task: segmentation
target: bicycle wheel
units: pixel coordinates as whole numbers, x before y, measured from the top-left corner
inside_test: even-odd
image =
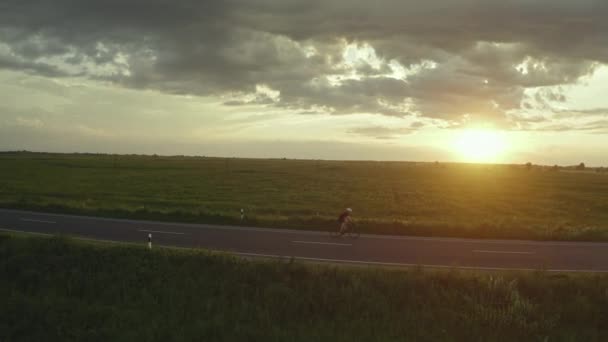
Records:
[[[359,238],[360,234],[360,233],[357,227],[354,223],[351,223],[349,228],[347,234],[350,238],[356,239]]]
[[[336,238],[340,236],[340,234],[339,229],[333,229],[329,230],[329,236],[332,238]]]

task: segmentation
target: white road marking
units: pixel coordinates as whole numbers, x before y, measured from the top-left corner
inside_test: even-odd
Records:
[[[474,250],[471,252],[478,253],[485,253],[504,254],[520,254],[524,255],[535,254],[534,252],[530,252],[514,251],[502,251],[484,250]]]
[[[70,238],[77,240],[87,241],[94,242],[99,242],[112,243],[132,245],[137,245],[137,243],[133,242],[118,240],[112,240],[96,238],[90,238],[79,236],[74,235],[70,235]],[[17,230],[2,228],[0,226],[0,231],[16,233],[23,233],[27,234],[44,236],[51,237],[55,236],[57,234],[44,233],[38,232],[34,232]],[[179,246],[175,248],[180,248]]]
[[[326,242],[308,241],[291,241],[292,243],[307,244],[314,244],[325,245],[344,246],[352,246],[352,244],[340,243],[330,243]]]
[[[57,222],[44,220],[32,219],[26,218],[22,218],[19,220],[29,222],[46,223],[50,224],[54,224]]]
[[[37,235],[46,236],[51,236],[54,234],[43,233],[37,232],[33,232],[17,230],[10,229],[4,228],[0,228],[0,231],[16,233],[24,233]]]
[[[608,247],[608,243],[604,241],[594,242],[589,242],[567,241],[563,242],[546,240],[547,241],[540,240],[536,241],[532,240],[511,240],[489,239],[460,238],[444,237],[429,237],[385,235],[371,234],[361,234],[361,238],[391,240],[420,241],[436,242],[459,243],[484,244],[505,245],[533,246],[544,247],[593,247],[604,248]]]
[[[180,232],[174,232],[164,231],[146,230],[137,230],[140,232],[156,233],[163,234],[183,235],[186,235],[186,233]]]

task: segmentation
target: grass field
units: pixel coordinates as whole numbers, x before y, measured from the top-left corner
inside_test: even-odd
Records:
[[[439,236],[545,239],[608,240],[608,173],[560,171],[537,167],[529,170],[522,166],[504,165],[440,164],[429,163],[230,159],[195,157],[127,156],[70,154],[0,153],[0,207],[106,216],[178,221],[235,224],[284,228],[324,229],[335,228],[336,217],[343,208],[351,206],[363,232]],[[247,218],[240,223],[240,208],[245,208]]]
[[[450,270],[436,271],[419,269],[401,270],[304,264],[286,261],[247,261],[225,255],[196,250],[158,249],[150,251],[141,246],[82,242],[60,237],[44,238],[0,234],[0,341],[374,341],[608,341],[608,275],[527,273],[491,273]]]

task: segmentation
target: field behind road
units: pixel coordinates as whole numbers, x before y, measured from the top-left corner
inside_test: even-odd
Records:
[[[151,252],[142,246],[108,244],[76,241],[62,238],[33,238],[0,233],[0,341],[369,341],[608,341],[608,292],[608,276],[604,274],[550,274],[542,272],[510,273],[469,272],[454,270],[433,271],[424,269],[394,270],[304,264],[286,261],[247,261],[224,255],[196,250],[154,248]]]
[[[357,161],[265,160],[224,158],[22,153],[0,153],[0,207],[116,217],[193,222],[237,224],[283,228],[312,229],[328,229],[335,226],[336,217],[343,208],[351,206],[363,232],[437,236],[543,239],[608,240],[608,173],[559,171],[537,168],[528,171],[524,166]],[[246,220],[240,221],[240,208],[245,208]]]

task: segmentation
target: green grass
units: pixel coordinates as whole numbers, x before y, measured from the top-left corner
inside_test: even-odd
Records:
[[[240,208],[246,209],[247,219],[241,224],[282,228],[323,229],[335,228],[335,219],[343,208],[351,206],[363,232],[436,236],[584,240],[608,240],[608,173],[556,171],[538,168],[529,171],[520,166],[500,165],[435,164],[429,163],[229,159],[213,158],[20,153],[0,153],[0,207],[28,209],[79,214],[175,221],[239,224]]]
[[[421,269],[398,270],[306,264],[284,261],[248,261],[225,255],[197,250],[175,249],[155,249],[151,251],[142,246],[83,242],[61,237],[47,238],[0,234],[0,341],[350,341],[608,341],[608,275],[528,273],[491,273],[452,270],[436,271]]]

